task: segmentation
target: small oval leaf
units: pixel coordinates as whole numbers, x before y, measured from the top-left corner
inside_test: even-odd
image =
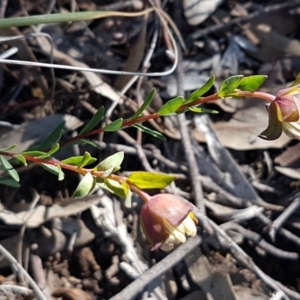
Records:
[[[75,156],[77,157],[72,157],[65,159],[61,161],[62,163],[76,166],[80,166],[81,162],[82,163],[84,156]],[[98,160],[97,159],[93,157],[90,157],[86,164],[84,165],[88,165],[93,163]]]
[[[243,75],[234,75],[236,76],[232,76],[224,80],[222,84],[221,85],[219,93],[218,92],[219,97],[223,98],[223,97],[232,92],[238,87],[243,77]]]
[[[156,91],[154,88],[147,97],[143,104],[141,106],[131,118],[129,118],[129,120],[133,120],[139,117],[145,109],[149,106],[153,99],[155,95]]]
[[[165,136],[160,133],[157,131],[151,129],[140,124],[135,124],[131,126],[134,127],[152,136],[161,140],[166,141],[166,140]]]
[[[80,168],[84,167],[89,161],[91,157],[90,153],[89,152],[85,152],[83,157],[82,158],[82,159],[79,165],[77,166]]]
[[[205,109],[207,108],[195,107],[189,107],[188,110],[196,113],[205,113],[218,114],[219,112],[215,110]]]
[[[112,132],[116,131],[122,127],[123,122],[123,118],[120,118],[107,125],[104,129],[105,132]]]
[[[264,82],[267,78],[269,76],[263,75],[254,75],[252,76],[244,77],[240,82],[237,88],[240,90],[245,91],[253,92],[257,90]]]
[[[0,151],[4,151],[2,152],[13,150],[17,145],[18,144],[14,144],[10,146],[5,148],[0,149]]]
[[[45,158],[49,157],[53,154],[59,150],[60,146],[58,143],[56,143],[51,150],[50,150],[46,153],[42,155],[38,156],[38,158]]]
[[[58,143],[64,131],[66,121],[64,121],[58,125],[48,136],[42,143],[39,147],[38,151],[39,150],[46,150],[51,147],[55,144]]]
[[[96,143],[96,141],[85,139],[81,139],[77,141],[76,142],[77,145],[78,143],[83,145],[87,145],[86,144],[96,148],[99,149],[101,149],[100,145]]]
[[[24,156],[20,154],[18,154],[14,157],[17,159],[21,162],[26,166],[27,166],[27,162]]]
[[[140,172],[134,172],[129,175],[128,180],[139,188],[142,189],[153,189],[157,188],[160,189],[165,187],[175,180],[176,176],[160,173],[155,173],[139,171]]]
[[[20,187],[20,184],[12,178],[2,177],[0,177],[0,184],[16,188]]]
[[[96,185],[96,181],[94,177],[89,171],[82,179],[76,189],[73,195],[74,198],[81,198],[86,196],[90,194],[94,189]]]
[[[114,168],[112,167],[110,168],[105,171],[103,171],[103,173],[101,177],[104,178],[108,177],[110,175],[114,172]]]
[[[117,182],[113,180],[105,178],[104,181],[105,184],[108,188],[111,191],[116,195],[122,198],[126,198],[126,193],[124,189],[124,186]]]
[[[98,164],[95,168],[98,171],[105,171],[111,169],[112,167],[114,172],[115,172],[119,170],[124,158],[124,152],[122,151],[120,151],[108,157]]]
[[[195,101],[199,99],[201,96],[209,91],[213,85],[215,81],[215,76],[213,76],[208,79],[208,80],[204,85],[189,95],[187,99],[184,102],[184,104],[190,103]]]
[[[21,155],[33,157],[39,157],[46,154],[46,152],[34,150],[30,151],[25,151],[21,153]]]
[[[65,175],[60,166],[58,166],[60,165],[56,166],[50,164],[42,163],[40,165],[46,170],[53,174],[57,176],[59,181],[62,181],[64,179]]]
[[[18,174],[16,170],[14,168],[4,156],[0,156],[0,162],[3,166],[4,170],[8,172],[11,177],[16,181],[19,182],[20,179]]]
[[[170,100],[163,105],[159,110],[158,112],[157,112],[159,116],[166,116],[175,113],[180,106],[182,105],[183,101],[184,100],[182,96],[180,96]]]
[[[90,131],[97,126],[102,119],[104,115],[105,110],[103,106],[102,107],[101,106],[97,112],[96,112],[92,118],[84,127],[80,132],[79,134],[83,134],[88,132]]]

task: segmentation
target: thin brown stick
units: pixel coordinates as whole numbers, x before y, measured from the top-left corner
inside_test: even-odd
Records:
[[[11,264],[12,268],[16,269],[16,270],[24,276],[35,293],[36,297],[40,300],[48,300],[39,288],[35,282],[32,278],[26,271],[11,254],[0,244],[0,252]]]
[[[273,12],[282,10],[286,10],[298,7],[300,4],[300,0],[293,0],[295,1],[288,2],[288,1],[277,4],[264,7],[263,6],[261,10],[257,10],[244,17],[236,18],[226,23],[218,24],[199,30],[192,34],[189,38],[193,40],[198,39],[204,36],[217,31],[226,29],[234,25],[241,24],[248,22],[264,14],[268,14]]]
[[[195,236],[195,237],[188,239],[187,242],[181,245],[175,250],[151,268],[144,273],[119,293],[109,299],[112,300],[128,300],[133,299],[141,293],[143,292],[143,290],[155,280],[160,277],[185,257],[189,255],[196,247],[198,247],[202,240],[200,236]]]
[[[187,126],[186,121],[185,114],[183,113],[178,116],[178,125],[180,129],[182,145],[186,160],[188,164],[191,183],[195,199],[195,203],[200,212],[205,216],[205,207],[203,199],[203,192],[202,188],[201,183],[198,179],[199,175],[199,171],[193,150],[191,142],[189,130]],[[179,48],[179,55],[177,73],[178,95],[184,95],[183,82],[183,78],[184,76],[182,68],[182,54]]]
[[[272,240],[275,241],[275,238],[276,234],[278,231],[290,216],[296,211],[299,206],[300,202],[300,199],[299,194],[293,201],[279,216],[272,224],[270,229],[269,234]]]
[[[257,233],[247,229],[236,223],[232,222],[228,222],[221,225],[221,228],[227,231],[229,230],[233,230],[238,232],[242,234],[246,239],[253,241],[256,245],[269,253],[274,256],[277,257],[284,259],[293,260],[298,260],[299,258],[299,254],[295,252],[291,252],[285,251],[276,247],[269,243],[264,240],[261,235]]]
[[[215,231],[219,238],[225,240],[232,255],[245,266],[250,270],[256,274],[263,282],[275,291],[283,292],[283,299],[289,300],[289,296],[294,299],[300,299],[300,294],[296,292],[289,289],[279,282],[276,281],[272,278],[266,274],[253,262],[252,258],[247,255],[244,250],[237,245],[226,233],[223,229],[211,220],[206,217],[208,221],[212,227]],[[197,212],[194,213],[197,215]],[[204,216],[199,215],[202,217]]]

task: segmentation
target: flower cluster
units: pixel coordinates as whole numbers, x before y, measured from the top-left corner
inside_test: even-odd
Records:
[[[194,205],[181,197],[171,194],[158,194],[150,198],[143,206],[141,212],[141,225],[144,233],[149,244],[153,245],[152,250],[158,249],[159,248],[165,251],[169,251],[173,249],[175,244],[184,243],[186,240],[186,236],[195,236],[197,232],[196,223],[197,225],[197,220],[192,211],[196,208]]]

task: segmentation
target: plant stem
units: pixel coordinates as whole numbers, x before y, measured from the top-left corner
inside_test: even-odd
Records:
[[[241,91],[237,90],[225,96],[228,97],[250,97],[265,100],[269,102],[273,102],[275,100],[275,96],[271,94],[262,92],[255,92]],[[217,92],[209,96],[202,97],[192,102],[182,105],[178,108],[176,112],[181,112],[185,111],[189,107],[203,104],[208,102],[213,101],[220,99],[220,98]],[[161,116],[156,112],[145,116],[141,116],[135,119],[130,119],[124,120],[122,125],[120,129],[126,128],[135,124],[142,123]],[[83,134],[82,134],[62,142],[60,144],[61,147],[65,146],[71,143],[87,137],[101,133],[105,131],[105,128],[99,128]]]
[[[55,160],[23,155],[26,160],[38,164],[46,164],[55,166],[59,166],[60,168],[72,171],[80,174],[85,175],[90,172],[94,176],[102,178],[104,172],[91,169],[80,168],[76,166],[63,163],[59,161]],[[271,102],[275,100],[276,96],[272,95],[268,93],[260,92],[252,92],[235,90],[235,91],[231,93],[226,95],[226,97],[250,97],[265,100]],[[123,177],[113,174],[111,174],[105,178],[107,178],[115,181],[119,183],[126,181],[132,191],[133,191],[137,194],[142,198],[144,202],[148,202],[150,197],[149,195],[138,188],[127,179]],[[192,102],[182,105],[177,109],[177,113],[185,111],[189,107],[203,104],[220,98],[217,92],[209,96],[202,97]],[[159,113],[157,112],[145,116],[141,116],[137,118],[133,119],[128,119],[123,121],[121,128],[124,128],[153,119],[160,117]],[[77,135],[76,137],[72,138],[60,143],[60,146],[65,146],[71,143],[79,140],[105,131],[105,127],[103,128],[96,129],[86,133]],[[0,155],[8,156],[14,158],[18,155],[15,153],[0,151]]]
[[[31,156],[23,155],[26,160],[37,164],[46,164],[60,167],[63,169],[72,171],[78,173],[82,175],[85,175],[90,172],[92,175],[97,177],[102,178],[104,172],[91,169],[80,168],[76,166],[63,163],[59,161],[50,159],[42,159],[37,157]],[[113,174],[108,175],[104,178],[107,178],[119,182],[117,183],[122,183],[127,178]],[[15,158],[17,154],[8,152],[0,151],[0,155],[7,156],[14,158]]]
[[[256,92],[242,91],[237,91],[230,94],[226,95],[226,97],[247,97],[256,98],[268,101],[268,102],[272,102],[275,100],[276,96],[273,95],[268,93],[263,92],[259,92],[255,91]]]
[[[134,192],[146,203],[150,200],[150,195],[143,191],[138,188],[128,180],[126,181],[131,190]]]

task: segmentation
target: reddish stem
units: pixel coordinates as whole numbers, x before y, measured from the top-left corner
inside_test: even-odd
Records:
[[[138,195],[139,195],[142,200],[146,203],[151,199],[150,195],[143,191],[138,188],[128,180],[126,180],[127,184],[131,187],[129,188]]]
[[[269,102],[273,102],[275,100],[276,96],[273,95],[268,93],[262,92],[255,92],[241,91],[237,91],[231,94],[226,95],[226,97],[249,97],[261,99],[265,100]]]
[[[87,174],[89,172],[93,175],[97,177],[102,178],[104,172],[102,171],[98,171],[91,169],[79,168],[79,167],[63,163],[59,161],[47,159],[38,158],[33,156],[23,155],[26,160],[34,163],[38,164],[42,163],[55,166],[59,166],[63,169],[69,170],[80,174],[83,175]],[[109,174],[106,178],[122,183],[127,178],[113,174]],[[15,158],[17,154],[13,153],[0,151],[0,155],[6,156],[10,157]]]
[[[43,163],[48,165],[59,166],[63,169],[69,170],[84,175],[90,172],[94,176],[102,178],[104,172],[91,169],[79,168],[79,167],[63,163],[59,161],[49,159],[41,158],[25,155],[23,155],[26,160],[32,162],[39,164]],[[131,190],[135,192],[146,204],[150,199],[150,195],[141,190],[132,183],[125,177],[120,176],[113,174],[111,174],[105,178],[107,178],[115,181],[121,184],[126,181]],[[237,90],[232,93],[225,96],[228,97],[249,97],[261,99],[271,102],[275,100],[276,96],[267,93],[261,92],[255,92],[241,91]],[[200,98],[194,101],[180,106],[177,110],[178,113],[185,111],[189,107],[203,104],[215,100],[220,99],[218,92],[209,96]],[[123,122],[121,128],[129,127],[135,124],[142,123],[146,121],[160,117],[158,112],[145,116],[141,116],[135,119],[128,119]],[[100,128],[91,131],[87,133],[82,134],[63,142],[59,144],[62,146],[67,145],[80,139],[94,135],[99,133],[104,132],[105,128]],[[17,154],[8,152],[0,151],[0,155],[2,155],[10,157],[15,158]]]
[[[237,90],[232,93],[225,96],[228,97],[249,97],[261,99],[271,102],[275,100],[275,96],[267,93],[261,92],[255,92],[241,91]],[[203,97],[198,99],[194,101],[180,106],[177,110],[177,112],[182,112],[189,107],[190,107],[206,103],[212,101],[220,99],[218,92],[209,96]],[[129,119],[124,121],[121,128],[125,128],[131,126],[135,124],[142,123],[160,117],[158,112],[145,116],[141,116],[133,120]],[[104,132],[104,128],[99,128],[83,134],[77,136],[66,141],[60,143],[60,147],[65,146],[71,143],[90,136],[98,134]]]

